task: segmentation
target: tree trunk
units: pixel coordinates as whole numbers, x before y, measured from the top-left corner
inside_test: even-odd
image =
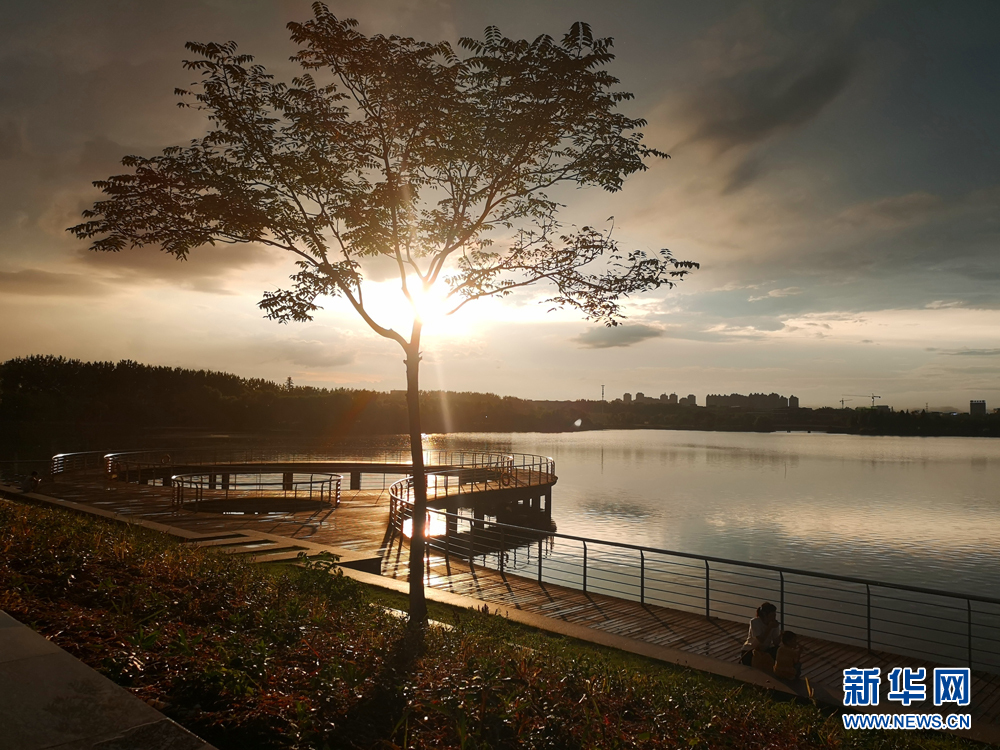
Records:
[[[419,375],[421,322],[415,320],[406,355],[408,422],[411,452],[413,485],[412,528],[410,543],[409,576],[409,615],[411,624],[426,623],[427,609],[423,582],[425,546],[425,521],[427,510],[427,490],[425,469],[423,459],[422,430],[419,401]]]

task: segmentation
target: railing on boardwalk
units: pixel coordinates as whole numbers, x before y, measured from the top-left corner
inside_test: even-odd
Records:
[[[87,451],[83,452],[62,453],[52,456],[49,463],[49,473],[53,475],[75,471],[80,471],[92,469],[98,469],[106,465],[105,457],[108,451]]]
[[[335,507],[340,505],[342,476],[329,473],[293,473],[245,471],[224,474],[204,473],[179,474],[172,476],[173,506],[179,509],[191,503],[197,511],[204,500],[227,500],[241,498],[279,497],[284,499],[313,500]]]
[[[784,629],[873,650],[927,658],[940,663],[1000,673],[1000,599],[866,579],[613,542],[476,519],[464,513],[454,514],[432,509],[428,511],[429,547],[440,555],[535,580],[733,621],[748,621],[757,605],[766,600],[774,602]],[[410,514],[411,487],[400,481],[390,521],[398,532]]]
[[[429,471],[425,474],[428,499],[434,500],[481,491],[547,485],[555,482],[555,463],[552,458],[533,454],[474,452],[450,452],[435,464],[428,462],[428,466],[449,466],[444,470]],[[391,485],[389,489],[390,505],[390,523],[398,530],[412,505],[414,494],[414,477],[408,476]]]
[[[407,450],[381,450],[332,453],[328,451],[296,452],[278,448],[251,448],[218,450],[202,448],[183,448],[175,450],[159,450],[125,451],[96,454],[103,456],[104,468],[108,476],[135,478],[141,479],[144,471],[162,472],[163,467],[175,466],[244,465],[266,463],[332,463],[385,464],[403,467],[411,465],[411,453]],[[532,473],[533,481],[537,481],[543,472],[554,474],[554,464],[551,459],[523,454],[457,450],[425,450],[423,454],[424,464],[432,469],[445,468],[451,469],[466,468],[473,474],[477,471],[492,476],[492,472],[499,472],[498,476],[511,478],[519,468]]]

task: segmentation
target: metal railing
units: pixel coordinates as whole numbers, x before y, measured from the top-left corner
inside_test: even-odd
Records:
[[[371,464],[374,472],[379,465],[402,466],[412,465],[410,450],[347,451],[336,453],[318,451],[300,452],[271,448],[252,448],[219,450],[204,448],[182,448],[174,450],[121,451],[102,454],[105,472],[110,476],[141,476],[144,470],[162,471],[164,467],[174,466],[223,465],[249,465],[265,463],[348,463]],[[442,449],[423,451],[424,465],[432,470],[462,468],[475,468],[511,472],[519,468],[534,468],[540,471],[544,462],[548,462],[550,474],[554,469],[554,462],[543,457],[520,454]]]
[[[550,485],[556,480],[555,463],[552,458],[533,454],[505,453],[449,452],[449,460],[440,462],[450,468],[426,472],[427,500],[432,501],[456,495],[513,488]],[[390,485],[390,522],[396,530],[401,529],[403,520],[407,518],[414,499],[414,477],[408,476]]]
[[[83,452],[62,453],[52,456],[49,462],[49,474],[54,475],[67,472],[101,468],[106,465],[105,458],[107,451],[87,451]]]
[[[429,546],[446,557],[456,556],[469,563],[568,587],[733,621],[748,621],[756,606],[766,599],[775,603],[784,629],[873,650],[928,658],[944,664],[958,664],[1000,674],[1000,599],[866,579],[613,542],[493,522],[432,509],[428,511]],[[395,521],[401,525],[404,512]]]
[[[233,473],[178,474],[171,477],[173,489],[173,505],[176,510],[192,503],[195,511],[200,510],[201,504],[207,500],[227,501],[238,499],[279,499],[313,500],[336,508],[340,505],[342,476],[336,474],[324,473],[249,472]]]

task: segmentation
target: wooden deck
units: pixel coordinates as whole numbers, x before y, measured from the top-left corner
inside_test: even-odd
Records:
[[[388,541],[387,532],[389,511],[388,490],[347,490],[342,492],[341,505],[335,510],[327,506],[304,512],[223,514],[177,510],[173,507],[173,491],[170,487],[113,482],[91,475],[58,475],[42,487],[45,494],[127,516],[132,516],[203,534],[207,534],[236,529],[249,529],[362,552],[379,552]]]
[[[59,475],[40,489],[47,495],[99,509],[162,524],[204,537],[200,542],[236,554],[253,554],[260,562],[294,558],[300,552],[331,546],[382,556],[382,575],[399,579],[408,576],[408,547],[403,539],[388,532],[389,500],[387,490],[353,490],[343,492],[341,507],[282,513],[229,514],[173,509],[171,488],[106,481],[103,477],[79,474]],[[447,560],[433,551],[425,572],[425,581],[435,588],[641,641],[713,658],[734,665],[747,631],[746,622],[735,622],[573,589],[468,564],[454,556]],[[883,676],[895,667],[927,667],[929,676],[938,664],[804,636],[800,639],[804,647],[803,673],[818,698],[839,705],[842,698],[842,670],[854,667],[881,667]],[[981,725],[1000,740],[1000,675],[973,672],[971,709],[944,706],[942,713],[970,711],[974,729]],[[883,679],[883,697],[878,710],[886,712],[902,710],[884,698],[888,680]],[[929,699],[906,710],[940,712]],[[789,685],[804,695],[808,688],[802,679]]]

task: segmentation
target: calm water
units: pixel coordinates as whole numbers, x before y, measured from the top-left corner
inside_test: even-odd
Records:
[[[642,430],[553,434],[468,434],[428,437],[426,447],[481,448],[548,455],[555,459],[559,480],[553,492],[553,516],[560,532],[648,546],[990,596],[1000,596],[1000,440],[968,438],[907,438],[788,433],[761,434]]]

